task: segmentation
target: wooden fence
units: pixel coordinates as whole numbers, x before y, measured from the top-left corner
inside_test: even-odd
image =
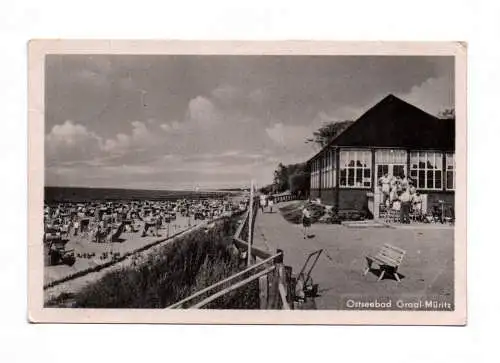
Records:
[[[227,278],[209,286],[170,306],[166,309],[191,308],[197,309],[203,307],[217,299],[258,279],[259,283],[259,293],[260,309],[292,309],[295,296],[295,287],[292,282],[292,267],[284,265],[284,254],[282,250],[278,250],[273,254],[254,246],[252,242],[253,231],[258,209],[258,198],[255,198],[247,210],[233,237],[233,243],[239,251],[241,256],[249,261],[247,268]]]

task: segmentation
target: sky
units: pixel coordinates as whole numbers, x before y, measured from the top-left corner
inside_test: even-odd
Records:
[[[278,163],[304,162],[318,151],[318,147],[304,141],[324,123],[356,119],[390,93],[434,115],[446,108],[454,107],[454,70],[452,57],[404,56],[264,56],[166,55],[47,55],[46,60],[45,105],[45,185],[53,186],[107,187],[145,189],[211,189],[248,186],[252,178],[258,187],[270,183]]]

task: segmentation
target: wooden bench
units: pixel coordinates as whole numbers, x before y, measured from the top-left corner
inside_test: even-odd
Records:
[[[400,282],[400,278],[397,270],[401,263],[406,252],[398,247],[393,246],[389,244],[384,244],[376,255],[370,255],[366,256],[367,263],[368,265],[364,272],[364,276],[372,269],[372,265],[374,264],[378,265],[381,271],[378,280],[379,281],[383,278],[386,272],[391,273],[399,283]]]

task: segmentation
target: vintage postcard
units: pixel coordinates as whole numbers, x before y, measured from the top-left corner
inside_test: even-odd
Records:
[[[29,317],[31,322],[271,324],[357,324],[466,325],[466,43],[454,42],[339,42],[285,41],[274,42],[123,40],[34,40],[29,43]]]

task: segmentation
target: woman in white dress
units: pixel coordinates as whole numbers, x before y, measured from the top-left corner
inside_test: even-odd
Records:
[[[272,198],[269,198],[268,202],[269,210],[270,213],[273,213],[273,208],[274,202]]]

